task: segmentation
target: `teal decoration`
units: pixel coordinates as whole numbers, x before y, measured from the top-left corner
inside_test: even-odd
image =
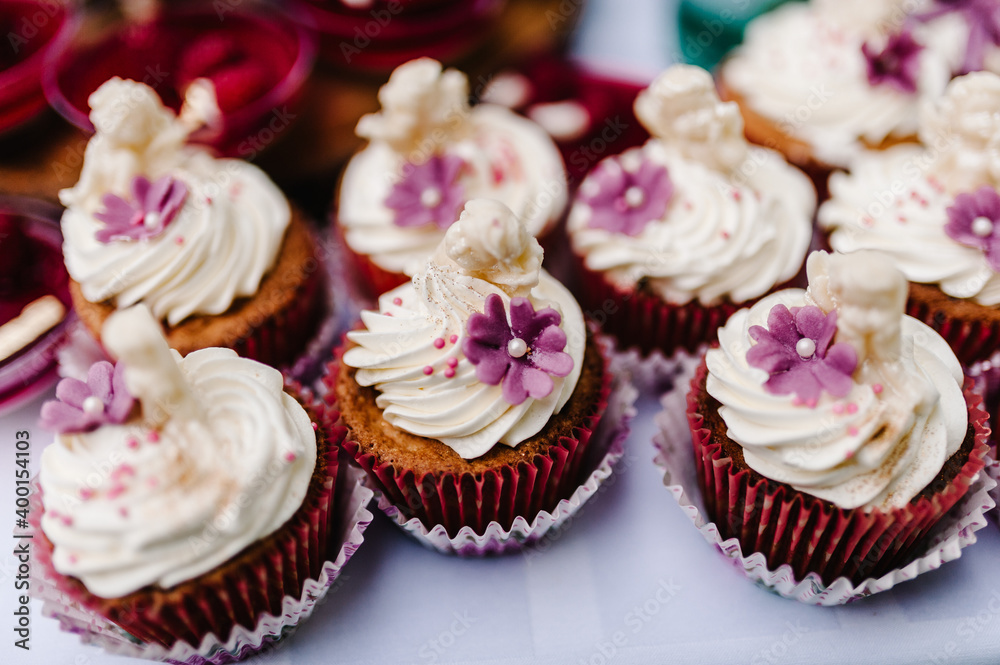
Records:
[[[754,18],[782,4],[788,0],[680,0],[677,23],[679,34],[680,54],[685,62],[711,70],[720,62],[729,50],[741,42],[746,24]]]

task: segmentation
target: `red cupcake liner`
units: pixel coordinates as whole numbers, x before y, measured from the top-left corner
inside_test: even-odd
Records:
[[[823,500],[762,480],[751,484],[749,470],[734,470],[731,458],[724,456],[721,443],[713,441],[714,433],[702,427],[705,418],[699,411],[699,403],[705,396],[706,365],[703,360],[696,372],[687,397],[687,416],[692,435],[699,484],[708,516],[717,524],[722,539],[736,538],[744,552],[762,552],[771,570],[787,563],[799,580],[812,571],[828,584],[838,577],[845,577],[856,583],[871,577],[877,577],[906,563],[919,551],[919,546],[935,524],[966,494],[970,486],[985,466],[988,453],[988,414],[983,410],[981,397],[974,393],[968,381],[964,391],[975,438],[969,458],[955,478],[930,498],[923,497],[902,507],[888,511],[838,508]]]
[[[317,253],[314,257],[316,264],[302,284],[296,286],[296,293],[290,305],[274,315],[263,320],[250,322],[250,330],[231,347],[240,355],[276,367],[290,365],[307,347],[328,314],[328,281],[322,258]]]
[[[1000,324],[993,324],[983,321],[967,321],[951,318],[948,314],[925,303],[918,302],[911,298],[907,303],[907,314],[927,324],[945,339],[963,365],[971,365],[976,362],[987,360],[1000,349]]]
[[[605,366],[600,394],[587,416],[574,430],[575,438],[563,437],[544,454],[538,454],[529,462],[503,466],[478,474],[464,473],[426,474],[421,477],[412,469],[396,467],[388,463],[379,463],[375,456],[361,451],[358,442],[351,440],[350,428],[342,447],[367,474],[374,487],[408,519],[417,518],[429,529],[441,524],[450,537],[455,537],[463,527],[469,527],[477,534],[484,534],[492,521],[509,530],[517,516],[531,521],[541,510],[552,511],[562,498],[569,497],[581,482],[581,471],[592,436],[600,424],[605,413],[612,387],[612,376]],[[332,365],[327,381],[335,381],[336,365]],[[343,350],[338,350],[338,364]]]
[[[312,404],[317,424],[327,433],[326,476],[318,491],[314,489],[290,520],[267,538],[268,545],[256,551],[242,564],[229,570],[219,579],[206,580],[177,603],[167,604],[160,598],[136,591],[134,602],[124,602],[120,599],[105,599],[92,595],[79,580],[60,574],[52,564],[53,545],[41,530],[42,492],[39,486],[31,499],[29,524],[35,535],[35,556],[41,579],[55,585],[68,601],[104,618],[141,642],[171,648],[181,641],[197,650],[206,636],[212,636],[224,643],[236,627],[252,630],[264,615],[281,616],[285,597],[298,598],[308,580],[318,578],[330,554],[329,550],[337,530],[334,501],[338,472],[339,445],[345,433],[336,423],[340,413],[324,404]]]
[[[694,353],[700,345],[715,339],[718,330],[732,314],[751,303],[737,305],[726,301],[712,307],[702,306],[695,300],[683,305],[670,304],[655,296],[633,291],[626,291],[608,282],[602,273],[588,269],[582,258],[577,256],[580,284],[577,295],[586,316],[599,323],[603,332],[613,335],[618,341],[619,348],[625,349],[635,347],[645,354],[657,348],[668,357],[681,348]]]

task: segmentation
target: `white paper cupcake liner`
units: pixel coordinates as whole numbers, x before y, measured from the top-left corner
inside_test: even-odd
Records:
[[[657,349],[645,355],[634,347],[623,350],[613,346],[610,354],[610,369],[614,375],[627,374],[636,388],[642,393],[661,395],[679,385],[684,373],[693,370],[709,345],[704,344],[693,354],[685,349],[679,349],[669,357],[665,356],[662,351]]]
[[[516,517],[509,529],[504,529],[497,521],[490,522],[483,534],[478,534],[470,527],[462,527],[453,538],[448,535],[442,524],[429,529],[417,518],[407,519],[382,493],[375,491],[379,508],[401,528],[424,546],[442,553],[464,556],[488,556],[517,551],[541,539],[554,528],[558,528],[569,520],[613,472],[613,467],[624,454],[624,443],[630,431],[630,423],[636,414],[635,403],[639,393],[626,376],[613,373],[615,377],[605,412],[589,443],[588,460],[600,456],[587,478],[568,499],[562,499],[551,512],[542,509],[531,522],[521,516]],[[604,337],[601,344],[611,344]]]
[[[878,578],[869,578],[855,585],[846,577],[837,578],[829,585],[824,584],[818,575],[811,573],[801,580],[795,578],[789,565],[785,564],[774,570],[768,569],[764,554],[757,552],[744,556],[737,538],[723,540],[716,525],[707,519],[698,487],[692,440],[686,414],[688,386],[698,362],[676,378],[679,388],[664,394],[661,399],[662,410],[655,416],[659,432],[652,440],[657,453],[653,463],[664,472],[664,483],[683,511],[707,541],[714,546],[751,581],[774,593],[806,604],[827,606],[840,605],[886,590],[960,557],[962,548],[976,542],[975,532],[987,525],[985,513],[997,505],[990,493],[997,488],[998,468],[992,457],[986,457],[988,473],[980,473],[965,495],[941,521],[932,534],[923,553],[904,567],[895,569]]]
[[[340,545],[335,560],[326,562],[318,579],[306,581],[300,598],[285,596],[281,616],[263,615],[252,631],[241,626],[234,628],[228,641],[222,644],[214,634],[208,634],[197,648],[182,641],[168,650],[160,645],[143,643],[110,622],[67,598],[52,581],[39,576],[38,566],[33,567],[32,595],[43,602],[42,615],[58,619],[62,630],[79,634],[83,643],[100,647],[110,654],[188,665],[217,665],[238,661],[262,650],[292,632],[299,623],[308,617],[322,601],[345,565],[363,542],[363,534],[374,517],[368,508],[373,492],[361,482],[363,471],[342,463],[344,469],[343,482],[338,481],[336,500],[340,514],[345,515],[337,541]]]

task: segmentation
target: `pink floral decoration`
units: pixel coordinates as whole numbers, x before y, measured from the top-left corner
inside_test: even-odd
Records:
[[[951,12],[959,12],[969,28],[969,33],[963,62],[956,76],[983,69],[987,45],[1000,46],[1000,4],[995,0],[936,0],[937,7],[916,17],[919,21],[929,21]]]
[[[990,266],[994,271],[1000,271],[1000,194],[990,186],[984,185],[973,193],[963,193],[956,196],[954,203],[947,210],[949,220],[945,226],[945,231],[948,236],[961,244],[979,249],[983,251]]]
[[[467,325],[467,336],[463,343],[463,352],[476,367],[476,376],[481,382],[491,385],[503,384],[503,399],[514,406],[520,404],[528,397],[541,400],[552,392],[554,383],[550,375],[562,377],[568,375],[573,367],[572,357],[563,351],[567,341],[566,334],[559,326],[561,318],[558,312],[548,307],[536,312],[531,302],[524,298],[515,298],[511,300],[509,325],[502,298],[494,293],[486,298],[484,314],[476,313],[469,318]]]
[[[57,400],[47,402],[42,406],[40,424],[43,428],[63,433],[90,431],[105,423],[121,424],[128,418],[135,401],[125,386],[122,363],[113,366],[109,361],[99,361],[90,367],[86,382],[73,378],[64,378],[58,384],[56,390]]]
[[[919,53],[924,47],[915,40],[909,29],[905,28],[898,33],[891,36],[883,50],[878,52],[867,42],[862,45],[862,52],[866,59],[868,83],[873,86],[888,85],[904,93],[915,93],[917,89],[917,82],[919,71]]]
[[[452,155],[435,155],[421,165],[406,163],[402,180],[394,186],[386,200],[386,206],[395,211],[394,224],[403,227],[420,227],[432,224],[443,230],[456,221],[465,202],[463,186],[457,180],[466,163],[462,158]]]
[[[114,194],[106,194],[103,198],[104,211],[95,214],[95,218],[105,223],[105,227],[96,233],[97,240],[106,244],[116,240],[140,240],[154,237],[162,233],[175,217],[185,201],[188,191],[186,185],[181,181],[170,176],[163,176],[152,183],[144,176],[135,176],[132,182],[132,200],[128,201]]]
[[[749,329],[750,336],[757,342],[747,353],[747,361],[751,366],[765,370],[771,376],[764,385],[769,392],[780,395],[794,393],[799,400],[814,407],[823,389],[835,397],[844,397],[851,391],[852,375],[857,365],[856,350],[848,343],[830,344],[836,333],[836,310],[826,314],[818,307],[809,306],[789,308],[780,303],[769,312],[767,327],[753,326]]]
[[[597,167],[581,188],[580,199],[592,209],[589,226],[632,236],[639,234],[649,222],[662,218],[675,189],[665,166],[644,160],[634,172],[623,169],[618,159]]]

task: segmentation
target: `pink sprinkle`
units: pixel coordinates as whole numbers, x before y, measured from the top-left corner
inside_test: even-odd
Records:
[[[457,343],[458,338],[457,334],[452,334],[449,339],[449,341],[453,344]]]
[[[684,209],[689,210],[693,209],[693,204],[689,201],[685,201],[684,204]]]
[[[318,430],[318,425],[316,422],[312,422],[311,424],[312,428],[314,431]]]
[[[125,491],[125,486],[121,484],[117,484],[110,488],[107,495],[109,499],[115,499]]]
[[[72,555],[72,554],[68,556],[68,560],[71,564],[75,564],[78,560],[76,556],[77,555]]]
[[[851,426],[848,428],[848,432],[850,436],[855,436],[858,434],[858,430],[856,426]]]
[[[211,205],[213,201],[211,197],[206,197],[205,201],[207,202],[205,203]]]
[[[450,367],[449,367],[444,370],[444,375],[448,378],[453,378],[455,375],[455,369]]]
[[[446,364],[451,368],[455,368],[459,362],[457,358],[452,357],[447,359]]]
[[[392,302],[394,305],[398,306],[402,305],[402,299],[399,297],[395,297]]]
[[[120,515],[123,517],[127,517],[129,513],[128,509],[125,507],[121,507],[119,510]]]
[[[846,459],[850,459],[854,456],[854,452],[852,451],[847,451],[846,455]]]
[[[117,480],[121,477],[127,475],[134,476],[135,474],[134,468],[127,464],[122,464],[113,471],[110,476],[112,480]]]
[[[874,222],[873,218],[867,215],[866,215],[862,217],[862,224],[865,226],[872,226]]]
[[[920,206],[925,208],[929,206],[929,201],[926,199],[921,198],[919,202]]]
[[[445,340],[442,338],[437,338],[433,341],[433,346],[434,344],[435,348],[440,349],[444,347],[445,345]]]
[[[387,312],[386,311],[385,316],[391,317],[393,316],[392,312]]]
[[[428,365],[423,368],[423,373],[426,375],[431,375],[433,372],[433,367]]]
[[[853,414],[857,412],[858,408],[856,404],[854,403],[849,403],[846,408],[847,408],[847,413],[849,414]]]
[[[233,184],[230,188],[230,193],[231,197],[235,197],[239,195],[242,189],[242,183],[237,182]]]
[[[730,235],[731,234],[727,231],[723,230],[720,234],[723,239],[729,239]]]
[[[877,384],[873,384],[872,389],[875,394],[880,394],[882,393],[884,388],[883,388],[882,384],[876,383]]]
[[[139,440],[134,437],[129,437],[126,441],[126,446],[130,449],[136,449],[139,445]]]
[[[63,516],[61,520],[65,526],[72,526],[73,522],[72,518],[68,516]]]
[[[741,200],[741,192],[737,189],[733,189],[731,193],[732,196],[734,200],[739,201]]]
[[[87,500],[93,497],[94,491],[90,488],[86,487],[80,490],[80,495],[83,500]]]
[[[159,483],[158,478],[154,477],[150,477],[147,481],[147,483],[150,487],[154,487],[158,486]]]
[[[175,240],[176,245],[181,245],[183,244],[185,240],[183,236],[178,236]]]
[[[832,407],[833,412],[836,414],[841,414],[844,412],[844,408],[842,404],[838,403],[835,403]]]
[[[898,215],[897,218],[900,223],[906,223],[907,221],[907,217],[903,215]]]
[[[293,452],[287,452],[284,457],[286,461],[290,463],[295,461],[297,458],[296,454]]]
[[[918,193],[915,189],[910,191],[910,198],[914,200],[916,200],[920,197]]]
[[[158,431],[154,430],[150,430],[147,434],[147,440],[151,443],[159,443],[160,437]]]

